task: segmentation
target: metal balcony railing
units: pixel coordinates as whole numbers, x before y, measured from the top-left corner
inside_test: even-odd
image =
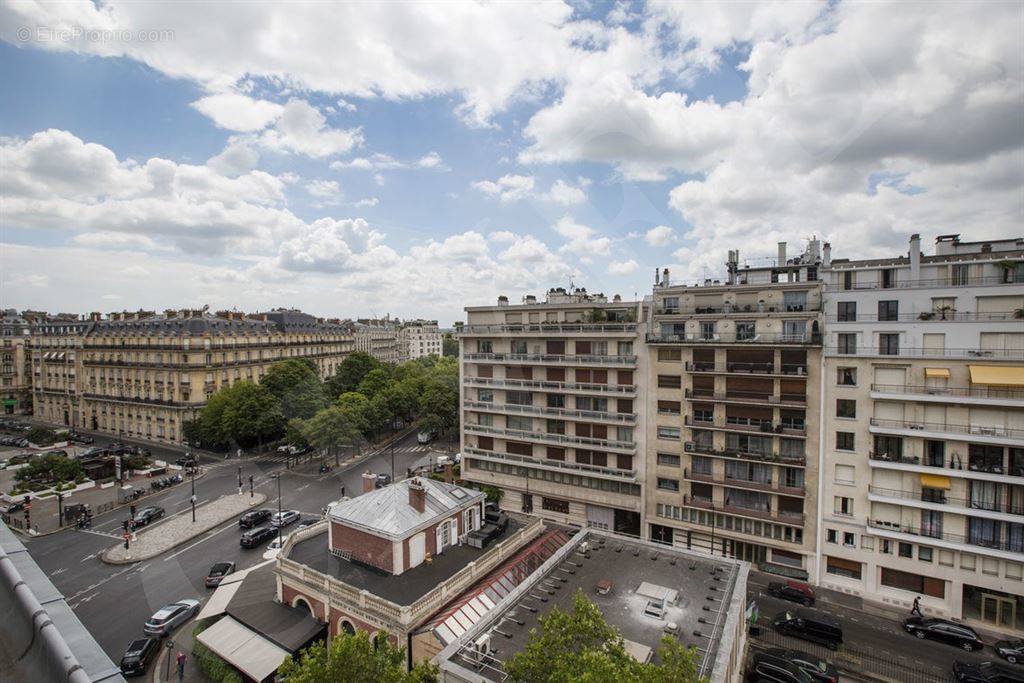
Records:
[[[936,460],[929,458],[923,459],[919,456],[869,451],[869,459],[874,461],[919,466],[933,468],[940,470],[946,469],[956,471],[963,471],[1005,475],[1016,477],[1024,477],[1024,463],[1019,464],[1015,463],[1006,468],[1002,462],[992,463],[976,460],[972,461],[968,458],[966,462],[958,456]]]
[[[806,426],[799,422],[781,422],[776,424],[769,420],[759,420],[752,418],[744,418],[727,416],[724,424],[716,424],[713,420],[699,419],[695,416],[687,415],[684,419],[684,425],[693,427],[731,431],[761,435],[806,436]]]
[[[737,487],[787,495],[804,496],[804,487],[787,486],[777,483],[725,476],[720,478],[712,473],[694,472],[689,469],[684,469],[684,479],[723,486]]]
[[[724,344],[739,345],[820,345],[824,342],[821,333],[791,334],[773,334],[765,333],[746,336],[722,335],[702,336],[698,334],[687,334],[683,335],[663,333],[645,335],[647,343],[656,344],[662,343],[708,345]]]
[[[684,495],[684,506],[689,506],[748,517],[776,521],[795,526],[803,526],[805,519],[805,513],[797,512],[774,509],[752,508],[727,503],[717,507],[712,500],[707,498],[688,495]]]
[[[1024,439],[1024,429],[1020,429],[1004,427],[994,427],[974,425],[963,425],[904,420],[870,418],[870,425],[884,430],[890,429],[899,430],[928,431],[1014,439]]]
[[[1024,360],[1024,350],[1006,349],[953,348],[896,347],[884,348],[877,346],[844,347],[840,346],[827,345],[824,350],[831,355],[854,356],[878,356],[938,358],[996,359],[1005,360]]]
[[[1001,496],[1004,500],[988,501],[950,496],[944,491],[939,490],[929,493],[923,490],[913,491],[886,488],[873,485],[869,485],[869,493],[890,498],[916,501],[940,505],[948,505],[982,511],[997,512],[1016,515],[1024,515],[1024,502],[1015,502],[1009,499],[1008,495]]]
[[[573,392],[594,392],[620,394],[635,393],[637,389],[636,385],[631,385],[564,382],[540,380],[505,379],[464,376],[464,383],[468,384],[504,388],[510,388],[514,390],[527,389],[541,389],[549,391],[554,390]]]
[[[808,302],[803,304],[740,304],[713,306],[689,307],[659,307],[655,309],[655,315],[736,315],[741,316],[746,315],[811,312],[821,311],[820,303],[814,302]]]
[[[542,406],[487,402],[467,400],[462,404],[467,408],[489,412],[508,414],[539,415],[544,416],[583,419],[593,419],[632,424],[636,423],[636,413],[622,413],[603,411],[575,410]]]
[[[947,532],[938,527],[931,527],[920,525],[908,525],[890,522],[883,520],[868,519],[868,525],[873,528],[911,535],[919,537],[946,541],[958,544],[1009,552],[1024,553],[1024,539],[991,539],[976,535],[970,535],[966,536]]]
[[[684,450],[689,453],[719,457],[774,463],[785,465],[797,465],[802,466],[806,461],[806,455],[797,453],[771,453],[738,449],[717,449],[710,445],[706,445],[687,440],[684,444]]]
[[[772,363],[736,362],[719,363],[698,361],[685,363],[685,369],[689,372],[700,372],[779,375],[802,377],[807,377],[807,366],[803,364],[784,364],[777,366]]]
[[[622,335],[635,333],[637,326],[636,322],[576,323],[540,322],[542,323],[512,324],[487,324],[465,325],[455,330],[459,336],[518,333],[541,333],[545,334],[574,333],[593,333]]]
[[[849,287],[844,287],[842,282],[825,284],[826,291],[855,291],[885,289],[941,288],[951,288],[971,286],[984,286],[1006,284],[1022,284],[1014,281],[1011,275],[1008,282],[1006,277],[1000,275],[966,278],[950,278],[903,280],[885,285],[881,282],[859,283]],[[840,275],[843,271],[834,271],[834,275]]]
[[[607,449],[616,449],[631,452],[635,451],[636,444],[632,442],[559,434],[499,428],[485,425],[468,423],[463,426],[466,431],[497,436],[504,438],[544,441],[575,446],[579,445]]]
[[[528,456],[486,450],[474,447],[466,447],[462,453],[491,460],[513,463],[532,467],[549,468],[581,474],[590,474],[626,480],[635,480],[637,474],[635,469],[627,470],[558,460],[533,458]]]
[[[723,392],[718,392],[688,388],[684,390],[685,398],[693,400],[726,401],[733,401],[758,404],[789,405],[806,406],[806,395],[800,394],[783,393],[777,396],[760,392],[737,390],[730,390]]]
[[[881,393],[915,395],[924,395],[975,398],[1003,399],[1016,400],[1024,400],[1024,390],[1003,389],[992,387],[937,387],[922,385],[906,385],[872,384],[871,391]]]
[[[522,354],[500,353],[465,353],[462,357],[466,360],[478,361],[503,362],[525,362],[543,364],[596,365],[624,365],[631,366],[636,365],[636,355],[601,355],[587,354],[577,355],[555,354]]]
[[[1014,311],[995,312],[947,311],[921,311],[880,316],[876,313],[865,313],[853,315],[845,315],[831,314],[825,316],[825,320],[830,323],[859,322],[921,321],[928,322],[950,322],[987,321],[992,322],[1021,320]]]

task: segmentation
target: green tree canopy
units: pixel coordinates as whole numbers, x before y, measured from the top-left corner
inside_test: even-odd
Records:
[[[196,431],[203,442],[212,445],[226,446],[231,444],[250,445],[278,437],[283,433],[286,423],[279,399],[263,386],[249,381],[240,381],[215,393],[209,400],[197,419],[198,427]]]
[[[358,391],[371,400],[389,386],[390,380],[387,371],[382,368],[375,368],[365,375],[358,387]]]
[[[280,400],[285,419],[290,419],[295,417],[303,419],[311,417],[319,410],[326,406],[326,396],[316,368],[309,359],[292,358],[276,362],[270,366],[259,383]]]
[[[359,426],[353,418],[351,411],[344,409],[338,405],[333,405],[320,411],[312,418],[303,422],[299,430],[307,442],[314,447],[320,449],[325,449],[329,452],[334,452],[340,447],[347,444],[355,444],[361,435]]]
[[[447,333],[443,336],[442,343],[442,355],[446,357],[457,357],[459,353],[459,343],[452,333]]]
[[[372,681],[376,683],[430,683],[438,680],[438,668],[428,662],[420,663],[410,671],[405,670],[406,657],[404,648],[394,646],[386,637],[379,637],[373,642],[366,632],[360,630],[354,635],[343,634],[334,637],[329,647],[319,642],[305,649],[299,658],[289,657],[279,667],[278,674],[292,683],[327,683]]]
[[[356,391],[363,379],[371,370],[384,367],[378,360],[363,352],[354,352],[345,358],[338,367],[335,374],[326,381],[326,391],[329,398],[336,398],[344,393]]]

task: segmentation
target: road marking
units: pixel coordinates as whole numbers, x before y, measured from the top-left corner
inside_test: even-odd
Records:
[[[306,484],[304,485],[296,488],[295,491],[298,492],[305,490],[307,488],[309,488],[310,484]]]
[[[91,585],[72,596],[66,599],[69,604],[80,596],[90,592],[113,579],[118,577],[134,569],[134,568],[130,566],[124,568],[99,582]]]
[[[69,570],[66,569],[68,568],[60,568],[51,572],[51,575],[54,576],[61,574]]]
[[[81,563],[91,560],[97,557],[98,553],[93,553],[91,554],[86,556],[81,559],[80,562]]]
[[[95,535],[107,538],[120,539],[121,536],[114,534],[91,530],[92,529],[78,529],[78,531]]]
[[[163,559],[164,561],[168,561],[198,545],[230,528],[234,528],[237,524],[236,520],[232,520],[227,525],[220,529],[212,532],[207,532],[204,537],[169,556]]]

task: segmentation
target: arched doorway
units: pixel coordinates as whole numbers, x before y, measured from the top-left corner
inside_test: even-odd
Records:
[[[343,618],[340,622],[339,627],[339,634],[342,633],[349,635],[355,635],[355,628],[353,624],[348,620]]]
[[[305,610],[310,616],[315,616],[311,606],[307,600],[300,596],[295,598],[292,605],[295,608],[301,608]]]

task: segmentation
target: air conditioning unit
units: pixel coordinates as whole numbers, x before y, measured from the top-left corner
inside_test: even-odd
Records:
[[[468,659],[483,666],[490,657],[491,649],[490,650],[491,637],[489,633],[477,639],[467,650],[465,654]]]

